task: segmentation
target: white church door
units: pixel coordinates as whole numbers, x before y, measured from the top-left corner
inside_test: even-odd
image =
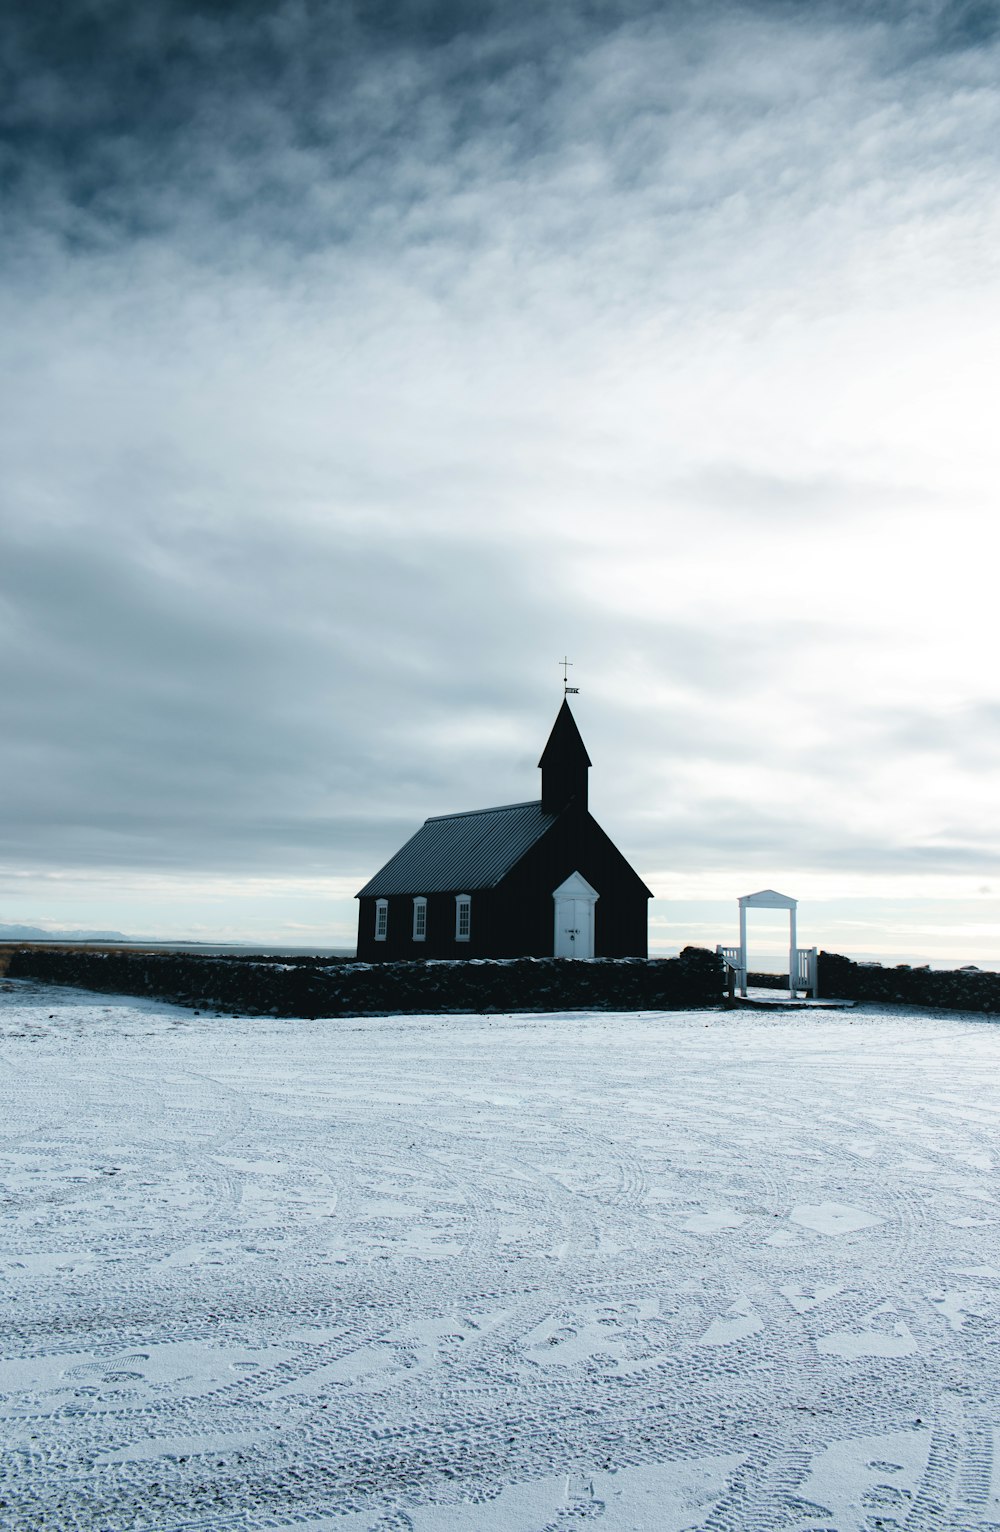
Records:
[[[595,906],[599,896],[579,872],[574,872],[553,893],[555,918],[554,953],[555,957],[584,959],[594,957]]]

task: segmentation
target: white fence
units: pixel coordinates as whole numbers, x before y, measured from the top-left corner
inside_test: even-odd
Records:
[[[808,949],[795,949],[796,968],[794,979],[789,985],[793,992],[807,991],[811,998],[817,998],[817,985],[818,973],[817,948],[813,947]]]
[[[793,996],[803,992],[812,998],[817,998],[817,947],[806,949],[794,948],[790,954],[792,965],[789,981],[789,993]],[[734,990],[742,996],[747,995],[747,967],[744,953],[740,945],[732,946],[717,945],[716,951],[731,971],[731,983]]]
[[[745,995],[747,986],[747,974],[740,946],[723,946],[719,945],[716,950],[732,972],[732,985],[740,994]]]

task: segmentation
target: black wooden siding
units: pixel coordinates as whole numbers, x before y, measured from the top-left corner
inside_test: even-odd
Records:
[[[600,896],[595,907],[595,957],[647,956],[648,901],[652,894],[590,813],[571,805],[559,818],[549,833],[520,861],[496,891],[503,896],[506,955],[552,956],[554,945],[554,891],[574,872],[579,872]]]

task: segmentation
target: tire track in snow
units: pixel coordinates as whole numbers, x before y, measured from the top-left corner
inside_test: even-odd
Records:
[[[267,1022],[153,1029],[137,1071],[125,1046],[115,1067],[137,1099],[114,1119],[132,1170],[106,1205],[113,1218],[93,1269],[16,1277],[32,1311],[18,1316],[25,1365],[63,1362],[53,1389],[4,1390],[0,1408],[18,1443],[4,1461],[24,1516],[93,1532],[148,1526],[159,1532],[285,1529],[337,1509],[356,1532],[422,1524],[423,1510],[481,1496],[485,1508],[505,1485],[543,1486],[555,1478],[699,1462],[725,1451],[746,1461],[690,1525],[762,1532],[803,1523],[801,1492],[832,1454],[868,1438],[916,1437],[933,1426],[925,1468],[872,1468],[872,1504],[913,1529],[964,1532],[992,1506],[992,1417],[997,1405],[996,1282],[954,1269],[988,1270],[1000,1254],[993,1225],[946,1226],[946,1205],[925,1194],[965,1156],[987,1153],[995,1119],[975,1104],[983,1064],[949,1073],[955,1099],[935,1109],[948,1147],[935,1157],[912,1107],[947,1051],[886,1037],[892,1067],[873,1094],[844,1023],[810,1027],[843,1043],[814,1054],[793,1028],[714,1022],[711,1049],[701,1019],[648,1018],[482,1029],[475,1020],[414,1031],[391,1021],[349,1031],[303,1023],[303,1040]],[[168,1149],[186,1145],[173,1219],[162,1201],[130,1250],[124,1224],[162,1129]],[[51,1034],[49,1058],[58,1073],[107,1070],[115,1026],[105,1019],[96,1033]],[[62,1198],[34,1245],[41,1260],[57,1237],[95,1233],[105,1205],[89,1185]],[[830,1203],[877,1213],[879,1225],[835,1233],[794,1223],[793,1209]],[[522,1532],[607,1520],[599,1499],[569,1491]],[[50,1168],[94,1153],[98,1101],[48,1145]],[[915,1349],[901,1355],[851,1354],[851,1337],[892,1333],[897,1320],[909,1328]],[[605,1101],[593,1094],[613,1027],[629,1034],[629,1071],[609,1072]],[[537,1087],[515,1100],[509,1081],[524,1047],[546,1062]],[[216,1266],[156,1264],[189,1237],[221,1253]],[[327,1094],[300,1105],[281,1071],[291,1064]],[[793,1039],[778,1085],[762,1089],[771,1064],[782,1035]],[[193,1098],[185,1132],[168,1128],[184,1090]],[[780,1290],[808,1297],[840,1286],[800,1312]],[[955,1034],[982,1050],[990,1034],[971,1027]],[[934,1159],[934,1175],[905,1168],[909,1155]],[[29,1113],[42,1101],[39,1078],[25,1086]],[[727,1036],[743,1056],[714,1066]],[[871,1116],[878,1100],[898,1105],[895,1119]],[[831,1109],[820,1123],[815,1107],[820,1086]],[[844,1351],[817,1349],[832,1334]]]

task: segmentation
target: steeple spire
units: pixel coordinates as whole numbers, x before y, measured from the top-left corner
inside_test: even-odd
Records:
[[[573,798],[585,811],[588,801],[588,773],[591,763],[568,702],[564,699],[539,762],[542,773],[542,810],[546,813],[559,813]]]

